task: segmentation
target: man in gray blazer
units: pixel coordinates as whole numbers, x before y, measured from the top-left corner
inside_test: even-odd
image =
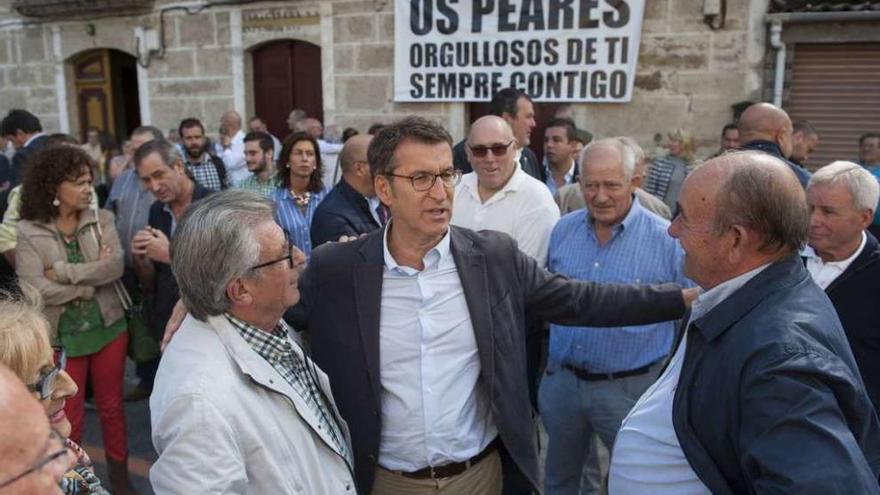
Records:
[[[680,318],[692,294],[675,285],[651,286],[602,285],[576,281],[548,273],[520,251],[508,235],[490,231],[477,232],[450,226],[453,190],[461,175],[453,166],[450,135],[439,125],[413,116],[386,127],[373,140],[368,153],[378,197],[391,209],[393,219],[386,227],[350,243],[329,243],[315,250],[302,282],[302,302],[287,315],[296,325],[310,331],[314,359],[328,374],[341,414],[349,423],[354,451],[356,480],[360,494],[425,493],[474,494],[501,493],[501,455],[506,455],[537,492],[541,488],[533,411],[529,401],[526,376],[525,314],[563,324],[593,326],[635,325]]]

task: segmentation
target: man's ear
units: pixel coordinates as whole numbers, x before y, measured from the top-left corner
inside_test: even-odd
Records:
[[[377,196],[383,204],[390,207],[392,200],[392,186],[388,177],[383,175],[377,175],[374,179],[374,188]]]
[[[226,290],[226,294],[233,305],[246,306],[253,304],[254,300],[253,296],[249,291],[245,282],[240,278],[236,278],[228,283]]]
[[[739,225],[732,225],[725,235],[728,236],[729,255],[728,256],[730,263],[737,264],[744,258],[746,251],[751,249],[750,244],[755,241],[754,236],[746,229]]]

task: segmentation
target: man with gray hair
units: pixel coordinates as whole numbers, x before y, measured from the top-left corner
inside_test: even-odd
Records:
[[[226,175],[232,185],[236,185],[250,175],[250,173],[247,168],[244,153],[244,140],[245,134],[242,128],[242,117],[235,111],[227,111],[221,116],[220,123],[220,132],[219,141],[216,147],[217,154],[222,160],[226,168]]]
[[[807,190],[807,200],[810,210],[809,246],[803,251],[807,268],[814,280],[827,294],[837,311],[869,395],[876,409],[880,405],[880,307],[877,303],[880,299],[880,247],[876,238],[866,230],[873,220],[880,193],[880,186],[874,176],[860,165],[851,162],[837,161],[820,169],[811,177]]]
[[[551,324],[548,362],[539,391],[539,404],[549,438],[547,454],[545,489],[548,495],[598,493],[600,481],[607,470],[607,461],[597,451],[611,448],[621,420],[656,377],[672,343],[676,326],[671,321],[637,326],[621,326],[615,329]],[[659,283],[674,282],[686,287],[693,284],[682,275],[683,253],[678,243],[667,234],[668,221],[648,212],[635,194],[638,182],[632,149],[618,138],[597,140],[586,147],[581,157],[580,189],[587,208],[566,215],[557,223],[549,239],[548,270],[575,279],[601,283]],[[581,487],[584,470],[587,486]],[[593,442],[597,434],[602,445]]]
[[[644,190],[641,186],[647,173],[648,165],[645,153],[639,144],[632,138],[625,136],[616,137],[633,151],[635,158],[635,165],[633,175],[634,193],[643,208],[667,220],[671,220],[672,216],[670,208],[660,199]],[[579,183],[565,185],[558,190],[554,197],[562,215],[585,207],[584,198]],[[577,159],[582,162],[582,154]]]
[[[273,202],[252,191],[228,190],[205,199],[183,214],[171,246],[173,271],[179,282],[181,297],[191,314],[182,323],[183,332],[166,348],[150,404],[153,443],[159,455],[150,472],[151,485],[157,494],[175,493],[355,494],[347,427],[335,407],[327,377],[305,354],[281,315],[301,298],[296,284],[306,257],[290,242],[275,221]]]
[[[844,332],[829,299],[813,281],[798,254],[807,239],[809,214],[804,191],[789,165],[765,152],[733,152],[708,161],[687,177],[682,188],[676,216],[668,231],[685,250],[684,273],[704,289],[685,318],[674,347],[674,354],[656,382],[645,392],[623,421],[613,449],[609,481],[610,494],[648,493],[653,494],[765,493],[880,494],[880,423],[870,402]]]

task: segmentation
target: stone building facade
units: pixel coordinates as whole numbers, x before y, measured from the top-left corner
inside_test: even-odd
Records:
[[[138,62],[130,78],[121,83],[137,90],[138,121],[169,130],[183,117],[200,117],[213,133],[222,112],[233,109],[248,117],[255,112],[253,52],[268,42],[287,39],[306,41],[319,47],[324,123],[364,130],[371,124],[417,112],[445,123],[455,138],[462,138],[468,126],[469,106],[465,103],[397,103],[392,100],[394,37],[394,2],[389,0],[269,1],[208,2],[159,0],[129,2],[138,5],[130,10],[107,8],[92,13],[21,16],[21,5],[41,0],[0,0],[0,111],[23,107],[37,113],[48,130],[82,134],[82,114],[92,110],[78,103],[78,74],[74,65],[78,57],[99,49],[113,49]],[[633,100],[625,104],[574,104],[576,123],[600,136],[626,134],[636,137],[649,151],[670,128],[681,127],[694,131],[702,156],[715,150],[721,127],[733,118],[732,104],[763,97],[768,0],[728,1],[725,21],[719,29],[710,28],[704,15],[705,0],[647,0]],[[91,0],[95,3],[114,4],[114,0]]]

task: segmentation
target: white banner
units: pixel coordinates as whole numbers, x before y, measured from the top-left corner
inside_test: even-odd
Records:
[[[394,100],[399,102],[488,101],[495,92],[507,86],[522,89],[537,101],[582,102],[630,102],[637,62],[645,0],[396,0],[395,17],[395,77]]]

